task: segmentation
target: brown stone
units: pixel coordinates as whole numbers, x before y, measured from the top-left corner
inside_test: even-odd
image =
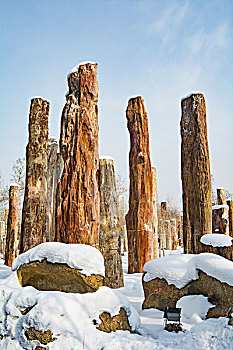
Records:
[[[226,203],[221,205],[217,205],[212,207],[212,221],[213,233],[217,233],[230,235],[229,234],[229,208]]]
[[[99,317],[101,321],[100,325],[97,328],[98,330],[103,331],[108,333],[117,331],[118,330],[126,330],[130,331],[131,329],[128,320],[127,314],[124,308],[120,308],[119,314],[112,317],[111,316],[108,312],[103,312]]]
[[[181,150],[181,172],[183,196],[183,229],[184,253],[197,253],[201,252],[201,245],[200,240],[201,236],[207,233],[212,233],[212,196],[210,166],[207,135],[206,110],[204,95],[200,93],[194,93],[182,100],[181,105],[182,112],[181,123],[181,135],[182,139]]]
[[[5,265],[11,267],[12,265],[13,260],[15,259],[17,255],[17,251],[18,227],[18,214],[19,192],[19,187],[16,183],[16,185],[11,185],[9,191],[9,211],[7,225],[7,234],[6,238],[5,255]]]
[[[37,261],[24,264],[19,267],[17,271],[17,275],[20,283],[22,287],[28,286],[32,286],[38,290],[49,291],[58,291],[72,293],[85,293],[94,292],[104,285],[104,277],[100,275],[94,275],[86,276],[76,269],[70,268],[67,264],[54,263],[50,263],[45,259],[41,261],[42,262]]]
[[[54,336],[53,335],[51,331],[49,330],[42,332],[44,331],[39,331],[32,327],[25,331],[25,335],[26,337],[29,341],[38,340],[41,344],[45,345],[57,339],[52,337]],[[37,349],[41,348],[42,347],[37,347]]]
[[[171,233],[172,245],[172,250],[177,250],[178,241],[177,237],[176,222],[176,218],[175,220],[174,218],[170,220]]]
[[[226,199],[226,190],[223,188],[217,188],[217,203],[218,205],[222,205],[227,204]]]
[[[47,214],[46,227],[47,241],[54,241],[53,224],[53,196],[54,184],[56,173],[56,168],[57,150],[58,146],[56,141],[53,137],[48,140],[48,148],[47,153],[48,157],[47,174]]]
[[[202,252],[215,253],[213,254],[219,255],[229,260],[233,261],[233,242],[231,246],[223,247],[213,247],[212,245],[208,245],[201,243],[202,245]]]
[[[109,159],[100,159],[99,164],[99,180],[100,202],[100,233],[99,238],[100,250],[104,258],[105,272],[105,286],[112,288],[118,288],[124,286],[121,256],[121,243],[119,215],[119,206],[116,188],[114,165],[113,160]]]
[[[53,212],[52,227],[52,231],[50,239],[51,241],[55,241],[56,223],[56,217],[57,199],[57,195],[58,197],[60,196],[56,193],[59,189],[58,183],[60,182],[63,171],[64,166],[64,162],[62,157],[60,153],[57,153],[55,167],[54,181],[53,196]]]
[[[226,317],[228,313],[229,309],[232,305],[233,297],[233,287],[214,278],[199,270],[199,278],[190,282],[184,287],[180,289],[172,284],[169,285],[165,279],[156,278],[148,282],[143,281],[143,286],[145,298],[142,307],[143,309],[154,308],[161,310],[165,310],[165,307],[175,307],[178,300],[182,297],[188,295],[197,295],[201,294],[208,297],[209,302],[216,306],[208,310],[207,318],[216,317]]]
[[[233,236],[233,201],[231,200],[227,200],[227,204],[229,208],[229,234],[232,238]]]
[[[152,254],[154,258],[157,258],[158,240],[158,221],[157,202],[157,179],[156,168],[154,167],[152,167],[152,199],[153,217],[153,223],[154,241],[154,246],[152,247],[154,250]]]
[[[153,229],[152,183],[152,176],[149,146],[148,121],[142,97],[130,98],[126,113],[128,129],[130,133],[130,152],[129,156],[130,174],[129,205],[129,210],[126,216],[126,220],[128,240],[128,272],[130,273],[143,272],[143,265],[148,261],[154,258],[154,253],[155,239]]]
[[[171,250],[172,248],[172,242],[171,227],[170,220],[165,220],[164,223],[165,232],[166,236],[166,250]]]
[[[24,199],[23,205],[20,244],[20,254],[39,244],[46,241],[46,219],[47,197],[47,181],[46,177],[47,173],[47,155],[48,133],[49,102],[40,98],[35,98],[31,100],[31,104],[29,118],[29,139],[26,151],[26,175]]]
[[[58,182],[56,212],[56,241],[60,241],[66,243],[77,243],[88,244],[99,249],[99,200],[98,177],[99,160],[98,149],[98,109],[97,105],[98,99],[97,64],[93,63],[86,63],[79,66],[75,72],[71,73],[68,77],[69,92],[66,97],[66,103],[62,113],[60,139],[60,151],[64,162],[64,166],[60,181]]]

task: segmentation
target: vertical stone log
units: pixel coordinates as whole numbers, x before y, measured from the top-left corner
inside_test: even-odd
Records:
[[[179,244],[182,248],[183,246],[183,219],[181,216],[179,220],[178,219],[177,230]]]
[[[5,225],[4,221],[0,221],[0,253],[3,253],[3,239],[5,236]]]
[[[222,205],[227,204],[226,199],[226,192],[225,188],[217,188],[217,203],[218,205]]]
[[[157,202],[157,179],[156,168],[154,167],[152,167],[152,198],[153,216],[153,222],[154,240],[154,247],[151,247],[154,249],[153,256],[155,258],[157,258],[158,244],[158,221]]]
[[[121,243],[119,215],[119,207],[116,189],[114,165],[113,160],[109,159],[100,159],[99,164],[99,178],[100,200],[100,232],[99,239],[100,249],[104,257],[105,271],[105,285],[111,288],[118,288],[123,286],[123,274],[121,256]]]
[[[227,204],[229,208],[229,234],[232,238],[233,236],[233,201],[229,199],[228,201],[227,199]]]
[[[194,93],[182,100],[181,105],[182,112],[181,121],[181,135],[182,139],[181,150],[181,172],[183,195],[183,227],[184,253],[200,253],[202,249],[200,239],[203,234],[212,233],[212,197],[210,167],[209,154],[207,135],[206,112],[205,100],[203,94],[199,93]]]
[[[160,247],[164,255],[164,250],[166,247],[166,233],[165,220],[169,219],[168,218],[167,207],[167,203],[164,201],[162,201],[160,207],[161,214],[160,227]]]
[[[48,148],[47,153],[48,157],[47,174],[47,210],[46,231],[46,236],[47,234],[46,240],[49,241],[54,241],[53,226],[53,194],[55,177],[56,169],[57,149],[58,147],[56,140],[57,139],[51,138],[48,141]]]
[[[5,209],[5,234],[2,241],[3,257],[4,262],[5,260],[5,251],[6,243],[7,227],[8,219],[9,209]]]
[[[218,233],[225,234],[229,235],[229,208],[227,204],[223,204],[219,205],[216,205],[212,207],[212,221],[213,233]]]
[[[60,182],[63,171],[64,165],[63,157],[62,159],[61,153],[57,153],[55,167],[54,181],[53,196],[53,214],[52,229],[51,238],[50,236],[51,241],[54,241],[55,239],[55,234],[59,229],[58,227],[56,230],[56,225],[57,219],[56,221],[57,209],[57,198],[60,198],[60,194],[59,189],[60,191],[60,186],[58,186],[59,181]]]
[[[9,193],[9,211],[7,225],[7,234],[6,238],[5,255],[5,265],[11,267],[12,265],[13,260],[15,259],[17,255],[17,251],[18,227],[18,214],[19,192],[19,188],[18,184],[13,184],[10,186]]]
[[[47,174],[47,157],[48,135],[49,102],[40,98],[35,98],[31,100],[31,104],[29,118],[29,139],[26,151],[26,175],[24,199],[23,206],[20,245],[20,254],[39,244],[46,241],[46,220],[47,198],[47,182],[46,178]]]
[[[172,250],[172,240],[171,227],[170,220],[165,220],[164,222],[166,237],[166,250]]]
[[[127,124],[130,135],[130,152],[129,156],[130,176],[129,205],[129,210],[126,217],[126,221],[128,240],[128,273],[143,272],[143,265],[148,261],[154,258],[154,250],[155,242],[153,228],[152,184],[152,176],[149,146],[148,121],[142,97],[136,97],[129,100],[126,112]]]
[[[172,250],[177,250],[178,239],[177,235],[176,224],[176,219],[174,218],[170,220],[171,230],[172,246]]]
[[[98,145],[98,109],[97,105],[98,99],[97,63],[86,63],[74,68],[68,78],[69,91],[66,97],[66,103],[62,115],[61,122],[60,145],[60,150],[64,163],[63,173],[58,184],[57,199],[56,222],[56,240],[66,243],[76,243],[89,244],[99,249],[99,200],[98,177],[99,162]]]
[[[124,196],[120,196],[119,199],[119,217],[121,229],[121,233],[122,247],[123,252],[127,252],[128,250],[127,234],[125,217],[126,213],[126,199]]]

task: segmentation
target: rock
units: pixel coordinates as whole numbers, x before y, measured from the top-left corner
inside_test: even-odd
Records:
[[[55,263],[50,263],[45,259],[40,262],[36,261],[24,264],[19,267],[17,271],[17,275],[20,283],[22,287],[28,286],[32,286],[38,290],[49,291],[58,291],[70,293],[86,293],[95,292],[100,287],[104,285],[104,277],[100,275],[94,275],[86,276],[76,269],[72,268],[65,264]]]
[[[98,330],[103,331],[108,333],[117,331],[118,330],[126,330],[131,331],[131,330],[128,319],[127,314],[124,308],[120,308],[119,314],[112,317],[111,316],[108,312],[103,312],[99,317],[101,321],[100,325],[97,328]]]
[[[165,220],[164,223],[166,238],[166,250],[171,250],[172,248],[172,242],[171,227],[170,220]]]
[[[181,147],[181,172],[183,196],[183,229],[184,253],[200,253],[202,248],[200,243],[200,239],[203,234],[212,233],[212,196],[210,166],[207,135],[206,110],[204,95],[200,93],[192,93],[189,97],[182,99],[181,106],[182,111],[181,124],[180,123],[182,140]]]
[[[38,340],[41,344],[45,345],[57,339],[52,337],[54,336],[53,335],[51,331],[49,330],[42,332],[44,331],[38,331],[34,328],[32,327],[25,331],[25,335],[28,340],[30,341],[34,340]],[[41,349],[41,347],[37,347],[37,349]]]
[[[221,256],[229,260],[233,261],[233,245],[229,247],[213,247],[212,245],[208,245],[204,244],[201,243],[202,247],[202,252],[204,252],[213,253]]]
[[[188,295],[197,295],[201,294],[207,297],[209,302],[215,305],[215,307],[208,310],[207,318],[216,317],[226,317],[232,304],[233,296],[233,286],[231,286],[226,283],[221,282],[217,279],[208,275],[202,271],[199,271],[199,278],[190,282],[184,287],[180,289],[172,284],[169,285],[165,279],[156,278],[148,282],[142,280],[145,298],[142,307],[143,309],[154,308],[165,311],[165,307],[176,307],[176,302],[182,297]]]
[[[178,242],[176,228],[176,218],[175,220],[174,218],[170,220],[171,233],[172,243],[172,250],[177,250],[177,246]]]
[[[10,186],[9,193],[9,211],[7,225],[7,234],[6,238],[5,255],[5,265],[10,266],[8,267],[12,266],[12,261],[16,258],[17,254],[17,248],[18,242],[17,244],[18,234],[18,214],[19,192],[19,186],[16,184],[14,184]]]
[[[157,202],[157,179],[156,168],[154,167],[152,167],[152,198],[153,216],[153,222],[154,240],[154,250],[153,254],[154,258],[157,258],[158,242],[158,221]]]
[[[227,200],[227,204],[229,208],[229,234],[232,238],[233,236],[233,201],[231,200]]]
[[[53,215],[52,228],[51,241],[55,241],[56,223],[56,215],[57,201],[57,197],[60,198],[60,193],[58,194],[59,187],[58,184],[60,182],[62,173],[63,173],[64,164],[63,159],[60,153],[57,153],[55,167],[54,181],[53,196]]]
[[[120,196],[119,199],[119,219],[121,230],[121,241],[122,239],[123,252],[127,252],[128,250],[127,234],[126,225],[125,214],[126,216],[126,199],[124,196]]]
[[[216,205],[212,207],[212,221],[213,233],[218,233],[225,234],[229,235],[229,208],[227,204],[224,204],[220,205]]]
[[[105,270],[105,286],[112,288],[118,288],[124,286],[121,256],[121,244],[119,214],[119,204],[116,189],[114,165],[113,160],[109,159],[100,159],[99,164],[99,180],[100,202],[100,232],[99,239],[100,249],[104,258]]]
[[[223,188],[217,188],[217,203],[218,205],[227,204],[226,199],[226,190]]]
[[[56,141],[53,137],[48,140],[48,149],[47,154],[48,158],[47,173],[47,214],[46,227],[47,241],[53,241],[54,239],[53,226],[53,194],[56,168],[57,150],[58,146]]]
[[[47,193],[47,181],[46,177],[47,173],[47,156],[48,132],[49,102],[40,98],[35,98],[31,100],[31,104],[29,118],[29,139],[26,151],[26,174],[24,200],[23,205],[20,244],[20,253],[24,252],[33,247],[41,243],[46,241],[46,225]]]
[[[154,258],[155,237],[154,233],[152,195],[153,195],[152,184],[152,174],[149,147],[148,121],[143,100],[141,96],[129,99],[126,113],[128,130],[130,134],[130,152],[129,156],[130,176],[129,203],[129,210],[126,216],[126,221],[128,240],[128,272],[130,273],[143,272],[143,265],[148,261]]]
[[[64,162],[64,166],[60,181],[58,183],[56,207],[56,241],[60,241],[66,243],[77,243],[88,244],[99,249],[99,200],[98,177],[99,162],[98,145],[98,109],[97,105],[98,99],[97,63],[86,63],[81,65],[68,76],[69,91],[66,97],[66,102],[61,119],[60,146],[60,151]]]

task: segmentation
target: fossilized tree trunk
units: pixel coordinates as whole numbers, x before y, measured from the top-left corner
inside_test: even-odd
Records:
[[[174,218],[170,220],[171,231],[172,245],[172,250],[177,250],[177,242],[178,244],[177,239],[176,224],[176,218],[175,220]]]
[[[17,250],[18,228],[18,215],[19,193],[19,186],[16,184],[10,186],[9,193],[9,211],[7,225],[7,233],[6,237],[5,254],[5,265],[11,267],[12,265],[13,260],[16,258],[17,254]]]
[[[46,227],[47,241],[54,241],[53,224],[53,213],[54,215],[53,207],[54,209],[53,200],[54,196],[53,195],[54,185],[56,170],[57,148],[59,148],[55,139],[51,138],[48,143],[48,153],[47,151],[48,157],[47,179],[47,214]]]
[[[66,243],[76,243],[89,244],[99,249],[99,200],[98,177],[99,160],[98,147],[98,109],[97,105],[98,99],[97,64],[93,63],[86,63],[78,66],[68,77],[69,92],[66,97],[66,103],[62,115],[61,122],[60,145],[60,150],[64,163],[63,173],[58,184],[57,199],[56,222],[56,240]]]
[[[26,151],[26,175],[24,199],[23,205],[22,220],[20,243],[20,254],[39,244],[46,241],[46,226],[47,194],[47,157],[48,135],[49,102],[40,98],[35,98],[31,100],[31,104],[29,118],[29,139]]]
[[[227,200],[227,204],[229,208],[229,234],[232,238],[233,236],[233,201],[231,200]]]
[[[153,230],[153,211],[152,196],[153,192],[152,187],[152,176],[149,146],[148,121],[142,97],[130,98],[126,113],[128,129],[130,133],[130,152],[129,156],[130,176],[129,205],[129,210],[126,219],[128,242],[128,273],[143,272],[143,265],[148,261],[154,258],[154,254],[155,238]]]
[[[58,186],[59,181],[60,182],[63,171],[64,165],[63,157],[62,159],[61,153],[57,153],[55,167],[54,181],[53,196],[53,213],[52,228],[51,241],[55,241],[56,225],[57,205],[57,198],[60,198],[60,193],[58,193],[60,189],[60,186]]]
[[[229,208],[226,201],[226,190],[223,188],[217,188],[217,205],[212,206],[212,228],[214,233],[218,233],[225,234],[229,235]]]
[[[111,288],[118,288],[123,286],[123,274],[121,256],[121,243],[119,215],[119,207],[116,189],[114,165],[113,160],[107,159],[100,159],[99,164],[99,179],[100,201],[100,226],[99,245],[104,258],[105,270],[105,285]]]
[[[217,204],[220,205],[227,204],[226,199],[226,192],[225,188],[217,188]]]
[[[201,247],[200,239],[203,234],[212,233],[212,197],[209,153],[207,136],[206,113],[205,99],[202,93],[194,93],[182,100],[181,105],[182,112],[181,123],[181,135],[182,139],[181,150],[181,172],[183,195],[183,227],[184,253],[201,253]]]
[[[154,248],[153,257],[156,258],[157,258],[158,240],[158,222],[157,203],[157,181],[156,168],[154,167],[152,167],[152,198],[153,216],[153,222],[154,240],[154,245],[153,250]]]
[[[165,220],[164,223],[165,230],[166,236],[166,250],[171,250],[172,248],[172,240],[171,227],[170,220]]]

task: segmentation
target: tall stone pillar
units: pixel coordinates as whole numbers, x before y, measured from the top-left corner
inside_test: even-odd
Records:
[[[47,174],[47,210],[46,231],[46,236],[47,234],[46,240],[49,241],[54,241],[53,226],[53,194],[55,177],[56,169],[57,149],[58,147],[57,142],[55,138],[50,138],[48,141],[48,148],[47,153],[48,157]]]
[[[5,209],[5,232],[4,236],[2,240],[2,245],[3,257],[4,262],[5,260],[5,251],[6,243],[7,227],[8,219],[9,209]]]
[[[172,246],[172,250],[177,250],[177,236],[176,223],[176,219],[174,218],[170,220],[171,230]]]
[[[119,217],[121,229],[121,233],[122,247],[123,252],[127,252],[128,250],[127,234],[125,217],[126,213],[126,199],[124,196],[120,196],[119,199]]]
[[[172,250],[172,240],[171,225],[170,220],[165,220],[164,223],[165,230],[166,236],[166,250]]]
[[[153,223],[154,239],[154,243],[155,243],[153,248],[154,250],[153,254],[154,258],[157,258],[158,244],[158,221],[157,202],[157,179],[156,168],[154,167],[152,167],[152,198],[153,216]]]
[[[233,236],[233,201],[231,200],[227,200],[227,204],[229,208],[229,234],[232,238]]]
[[[200,253],[202,248],[200,241],[201,236],[208,233],[212,233],[212,194],[210,168],[209,153],[207,136],[206,113],[206,109],[204,95],[200,93],[194,93],[181,100],[182,117],[181,115],[181,136],[182,140],[181,147],[181,172],[183,196],[183,227],[184,253]]]
[[[161,201],[160,209],[161,216],[160,223],[160,247],[164,255],[164,250],[166,247],[166,233],[165,220],[169,219],[168,218],[167,207],[167,202],[163,201],[162,203]]]
[[[29,139],[26,151],[26,174],[24,200],[23,205],[20,244],[20,254],[39,244],[46,241],[46,220],[47,198],[47,157],[48,135],[49,102],[40,98],[35,98],[31,100],[31,104],[29,118]]]
[[[222,205],[227,204],[226,199],[226,192],[225,188],[217,188],[217,203],[218,205]]]
[[[19,188],[18,184],[12,184],[11,186],[10,184],[9,195],[9,211],[7,225],[7,234],[6,238],[5,255],[5,265],[11,267],[12,265],[13,260],[15,259],[17,255],[17,251],[18,227],[18,215],[19,193]]]
[[[129,201],[129,210],[126,216],[126,221],[128,240],[128,272],[130,273],[143,272],[143,265],[148,261],[154,258],[154,254],[155,238],[153,230],[153,214],[152,195],[153,191],[152,186],[152,176],[149,146],[148,121],[143,99],[139,96],[129,100],[126,112],[127,124],[130,135],[130,152],[129,156],[130,178]]]
[[[121,241],[119,215],[119,207],[116,189],[114,165],[113,160],[109,159],[100,159],[99,164],[99,179],[100,201],[100,231],[99,238],[100,250],[103,254],[105,267],[105,285],[111,288],[118,288],[124,286],[123,277],[123,273],[121,257]]]
[[[58,186],[59,181],[60,182],[63,171],[64,165],[63,157],[62,159],[61,153],[57,153],[55,167],[54,181],[53,196],[53,215],[52,228],[52,232],[50,236],[51,241],[54,241],[55,239],[55,234],[58,229],[59,231],[59,228],[56,229],[56,225],[57,219],[56,221],[57,209],[57,198],[60,198],[60,194],[59,189],[60,191],[60,186]]]
[[[64,162],[64,166],[60,181],[58,183],[57,199],[56,222],[56,240],[66,243],[77,243],[88,244],[99,249],[99,205],[98,173],[99,165],[98,140],[98,109],[97,105],[98,99],[97,63],[86,63],[74,68],[68,78],[69,91],[66,97],[66,103],[62,113],[60,139],[60,151]]]

